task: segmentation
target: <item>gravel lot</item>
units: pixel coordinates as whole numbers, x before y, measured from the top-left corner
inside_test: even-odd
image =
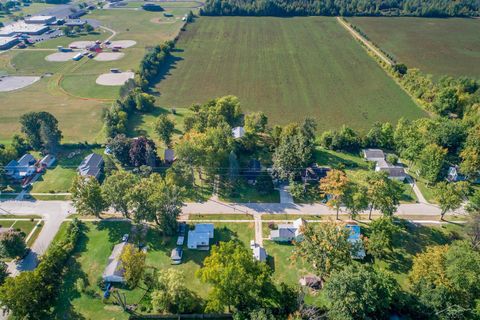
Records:
[[[134,73],[132,72],[123,72],[119,73],[108,73],[100,75],[96,80],[96,83],[100,85],[109,86],[118,86],[122,85],[129,79],[133,79],[134,77]]]
[[[28,86],[32,84],[41,79],[41,77],[35,76],[7,76],[3,77],[0,77],[0,92],[6,92],[20,89]]]

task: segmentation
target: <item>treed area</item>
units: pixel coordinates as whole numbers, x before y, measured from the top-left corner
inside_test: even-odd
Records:
[[[459,1],[441,0],[430,0],[426,1],[412,0],[357,0],[353,1],[347,0],[258,0],[207,0],[205,6],[200,13],[204,15],[230,15],[253,16],[305,16],[309,15],[342,16],[410,16],[433,17],[478,16],[479,12],[480,2],[476,0],[463,0]]]

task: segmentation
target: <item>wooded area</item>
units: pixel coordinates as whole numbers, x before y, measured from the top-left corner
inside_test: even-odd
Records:
[[[306,16],[310,15],[339,16],[407,16],[440,17],[479,16],[480,1],[475,0],[462,0],[458,1],[442,0],[429,0],[425,1],[413,0],[332,0],[237,0],[207,0],[204,7],[200,12],[203,15],[218,16],[216,15],[247,16]]]

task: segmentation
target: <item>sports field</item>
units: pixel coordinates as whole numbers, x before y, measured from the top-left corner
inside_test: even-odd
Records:
[[[345,123],[359,129],[366,129],[375,121],[397,121],[400,117],[415,118],[426,115],[376,63],[366,52],[333,18],[323,17],[296,18],[246,17],[201,17],[181,35],[170,69],[157,86],[160,96],[157,100],[161,106],[176,107],[203,102],[215,97],[232,94],[240,98],[243,108],[249,111],[263,110],[273,124],[283,124],[301,120],[307,116],[316,117],[320,130],[334,128]]]
[[[439,76],[446,74],[456,76],[465,75],[480,78],[480,19],[447,19],[413,18],[356,17],[347,19],[367,34],[369,38],[384,50],[396,58],[399,62],[404,63],[411,67],[416,67],[427,73]]]
[[[96,10],[85,17],[97,20],[108,29],[99,29],[93,34],[84,34],[73,37],[62,37],[36,44],[34,48],[19,50],[13,50],[0,54],[0,74],[38,76],[44,76],[40,81],[28,87],[14,91],[0,93],[0,141],[9,141],[13,133],[18,132],[19,128],[18,119],[24,113],[30,111],[48,111],[56,116],[64,137],[63,142],[104,142],[101,116],[103,108],[109,106],[118,96],[119,86],[101,86],[96,83],[97,77],[102,74],[109,73],[111,68],[118,68],[125,71],[137,69],[146,49],[175,37],[183,24],[180,18],[190,10],[182,5],[177,6],[173,2],[169,11],[175,15],[171,22],[163,23],[164,17],[162,12],[148,12],[141,10]],[[56,62],[47,61],[46,57],[55,53],[58,45],[67,46],[74,41],[97,40],[105,40],[112,35],[112,31],[116,32],[111,40],[133,40],[137,44],[121,51],[125,54],[121,59],[114,61],[101,61],[85,58],[77,62],[72,61]]]

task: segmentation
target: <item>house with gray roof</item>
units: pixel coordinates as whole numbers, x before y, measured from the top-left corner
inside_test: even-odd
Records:
[[[364,149],[363,152],[364,157],[366,160],[376,162],[380,160],[384,160],[385,159],[385,155],[382,149]]]
[[[378,172],[383,171],[388,173],[388,177],[391,179],[402,181],[407,177],[407,175],[403,167],[397,165],[393,165],[387,162],[387,161],[383,159],[378,161],[377,161],[375,169]]]
[[[85,157],[78,168],[78,171],[81,176],[89,176],[94,177],[97,179],[99,178],[101,171],[103,167],[104,161],[101,155],[93,153]]]
[[[16,160],[12,160],[6,165],[5,170],[6,175],[16,180],[20,180],[24,178],[28,177],[32,175],[37,171],[35,166],[36,160],[31,154],[27,153],[21,157],[18,161]]]
[[[102,275],[103,280],[106,282],[123,283],[125,282],[124,275],[125,270],[123,269],[121,261],[121,256],[124,249],[127,243],[128,242],[124,241],[114,246],[111,254],[108,259],[108,263]]]
[[[213,239],[214,235],[214,224],[196,224],[194,230],[190,230],[188,233],[187,247],[190,249],[203,250],[210,250],[210,239]]]
[[[270,240],[278,242],[290,242],[294,240],[297,241],[303,241],[303,230],[307,223],[305,220],[300,218],[294,221],[293,224],[280,224],[276,230],[271,230],[270,235]]]
[[[257,245],[252,249],[253,251],[253,258],[258,261],[262,262],[266,262],[267,258],[267,254],[264,248],[258,245]]]

